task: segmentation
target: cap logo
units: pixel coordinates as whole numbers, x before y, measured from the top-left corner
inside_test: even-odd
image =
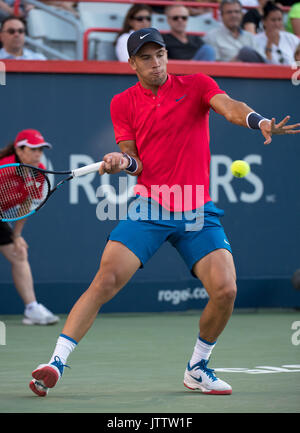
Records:
[[[153,28],[143,28],[132,33],[129,37],[127,44],[127,50],[130,57],[136,54],[142,47],[146,43],[152,42],[164,47],[166,46],[164,40],[162,36],[157,29]]]
[[[142,36],[140,36],[140,39],[143,39],[151,33],[148,33]]]

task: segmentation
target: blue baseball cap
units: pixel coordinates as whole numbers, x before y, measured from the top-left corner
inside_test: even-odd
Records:
[[[152,42],[164,47],[166,46],[165,42],[162,36],[158,30],[154,28],[144,28],[139,30],[132,33],[129,37],[127,44],[127,48],[129,57],[136,55],[139,50],[147,43]]]

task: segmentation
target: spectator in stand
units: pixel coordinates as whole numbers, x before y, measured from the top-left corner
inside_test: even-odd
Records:
[[[299,43],[299,38],[293,34],[283,30],[283,13],[280,7],[276,6],[272,1],[268,1],[264,8],[264,13],[263,22],[265,31],[256,35],[255,37],[262,50],[266,53],[267,58],[270,63],[285,65],[291,65],[294,61],[295,52]]]
[[[289,32],[293,33],[297,36],[300,37],[300,2],[293,4],[288,14],[288,18],[286,26],[286,30]]]
[[[152,11],[151,7],[147,5],[139,4],[134,4],[128,11],[125,17],[121,31],[119,33],[115,42],[115,50],[118,61],[127,62],[128,60],[127,41],[131,33],[132,33],[143,28],[151,27]]]
[[[268,0],[258,0],[258,5],[255,9],[251,9],[246,12],[243,17],[242,24],[242,28],[247,31],[251,33],[256,34],[261,32],[264,31],[263,24],[263,13],[264,13],[263,9]]]
[[[189,16],[189,12],[186,7],[178,5],[168,6],[165,11],[171,32],[163,35],[165,41],[169,59],[191,60],[208,61],[216,61],[216,56],[214,48],[207,44],[205,44],[200,36],[192,35],[187,34],[186,30]]]
[[[220,5],[220,11],[223,23],[223,25],[207,33],[207,35],[203,38],[205,42],[213,46],[216,51],[216,60],[226,62],[238,61],[241,62],[253,62],[262,63],[266,62],[266,58],[264,52],[260,47],[257,42],[254,35],[246,31],[241,28],[242,18],[242,7],[239,0],[223,0]]]
[[[1,24],[0,33],[0,40],[2,44],[2,48],[0,50],[0,59],[6,59],[29,60],[46,60],[46,57],[42,54],[34,52],[24,47],[25,43],[25,35],[26,29],[25,22],[22,18],[11,16],[4,19]]]

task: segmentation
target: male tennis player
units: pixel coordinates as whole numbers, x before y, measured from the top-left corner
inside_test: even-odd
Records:
[[[214,206],[209,195],[209,169],[210,159],[208,119],[210,107],[234,124],[261,130],[266,144],[270,144],[273,134],[289,134],[298,133],[300,124],[286,126],[289,117],[284,118],[279,124],[275,124],[275,119],[268,120],[255,112],[245,104],[232,99],[220,89],[214,80],[202,74],[183,76],[172,76],[167,74],[167,53],[163,38],[156,29],[147,28],[132,33],[128,41],[129,63],[137,75],[139,82],[134,86],[115,96],[111,104],[111,113],[116,139],[122,153],[114,152],[104,156],[105,165],[99,171],[114,174],[123,170],[138,177],[139,203],[144,209],[144,217],[138,220],[131,218],[120,222],[110,235],[101,260],[100,268],[88,290],[77,301],[69,315],[49,363],[40,365],[33,371],[30,389],[40,396],[45,396],[50,388],[54,386],[60,378],[69,355],[93,323],[101,306],[115,296],[140,267],[144,264],[167,239],[180,253],[193,275],[201,280],[209,295],[209,300],[200,318],[200,331],[190,360],[187,365],[184,376],[184,384],[187,388],[199,390],[207,394],[232,394],[231,386],[215,376],[214,371],[207,366],[213,348],[232,314],[236,292],[236,275],[230,245],[218,218],[224,213]],[[204,215],[204,225],[200,224],[198,230],[188,229],[200,214]],[[159,190],[157,186],[175,187],[182,194],[164,194],[165,188]],[[156,218],[147,218],[153,207],[156,211]],[[163,218],[165,210],[171,210],[169,219]],[[203,194],[196,194],[201,190],[200,186],[204,186]]]

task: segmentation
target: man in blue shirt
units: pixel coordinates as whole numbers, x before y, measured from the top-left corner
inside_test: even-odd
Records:
[[[203,38],[206,43],[212,45],[216,51],[216,60],[224,62],[240,61],[262,63],[267,62],[265,54],[255,39],[255,37],[252,33],[242,30],[241,27],[243,14],[241,4],[239,0],[222,0],[220,7],[223,25],[209,32]]]

